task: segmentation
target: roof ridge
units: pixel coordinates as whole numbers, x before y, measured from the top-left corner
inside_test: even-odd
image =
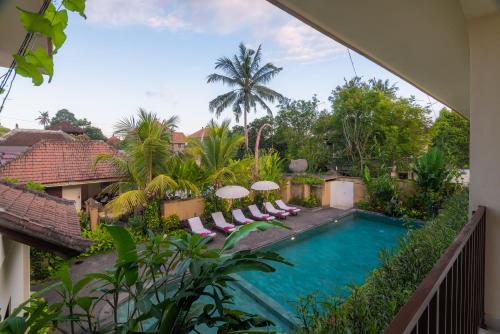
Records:
[[[65,204],[74,204],[74,200],[69,200],[62,198],[50,195],[44,192],[42,192],[26,188],[26,186],[17,184],[13,184],[2,180],[0,180],[0,185],[2,185],[28,193],[34,194],[34,195],[45,199],[54,200],[60,203]]]

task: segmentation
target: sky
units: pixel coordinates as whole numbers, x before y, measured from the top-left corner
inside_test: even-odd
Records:
[[[112,134],[114,125],[119,119],[134,115],[140,106],[165,118],[176,115],[180,118],[178,130],[190,134],[206,125],[214,116],[208,110],[209,101],[229,89],[221,84],[206,84],[206,76],[214,72],[214,63],[218,58],[235,54],[240,41],[253,49],[262,43],[263,53],[262,63],[271,62],[284,70],[268,85],[290,99],[310,99],[315,93],[321,102],[320,107],[329,109],[328,97],[333,89],[355,75],[345,47],[318,32],[264,0],[87,0],[86,19],[71,14],[67,32],[68,38],[65,44],[55,56],[55,72],[52,82],[35,88],[29,79],[17,76],[9,98],[0,116],[0,123],[12,129],[17,124],[22,128],[42,128],[35,120],[40,111],[48,111],[52,117],[58,109],[67,108],[79,118],[87,118],[108,136]],[[351,51],[355,70],[358,75],[367,80],[371,78],[388,79],[399,87],[399,95],[406,97],[414,96],[420,105],[431,105],[433,118],[443,106],[424,93],[362,56]],[[265,114],[262,109],[248,117],[250,121]],[[232,118],[231,110],[227,109],[219,119]]]

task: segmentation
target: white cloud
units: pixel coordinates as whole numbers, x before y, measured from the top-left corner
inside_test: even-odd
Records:
[[[87,4],[87,13],[90,22],[101,25],[112,26],[143,25],[153,28],[165,28],[173,30],[180,29],[186,29],[199,32],[210,31],[221,33],[229,33],[237,30],[245,26],[249,26],[268,21],[272,18],[272,10],[276,10],[272,5],[263,0],[258,1],[252,0],[132,0],[89,0]]]
[[[310,62],[316,60],[325,59],[346,51],[346,48],[340,44],[303,23],[293,19],[284,25],[277,28],[274,34],[275,41],[282,47],[282,53],[277,57],[284,61]]]
[[[328,58],[345,51],[344,47],[296,19],[289,16],[273,5],[264,0],[115,0],[87,0],[87,12],[90,23],[106,26],[121,26],[140,25],[149,27],[153,29],[186,30],[201,33],[213,33],[226,34],[235,32],[241,29],[249,29],[252,35],[249,39],[255,40],[248,45],[256,45],[260,43],[271,44],[278,47],[277,51],[272,52],[276,61],[303,62],[310,62]]]

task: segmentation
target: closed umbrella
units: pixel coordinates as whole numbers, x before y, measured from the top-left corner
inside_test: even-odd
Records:
[[[272,181],[259,181],[252,184],[251,189],[258,191],[268,191],[277,190],[280,188],[278,184]]]

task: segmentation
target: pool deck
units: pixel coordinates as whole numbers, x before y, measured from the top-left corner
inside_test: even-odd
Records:
[[[253,249],[259,248],[296,234],[323,224],[333,219],[344,216],[352,210],[342,210],[331,208],[316,208],[310,209],[301,207],[302,211],[298,215],[289,217],[285,220],[280,220],[285,224],[291,228],[291,230],[279,229],[278,228],[265,231],[258,231],[251,234],[237,244],[234,250]],[[102,272],[110,268],[114,265],[116,258],[116,252],[111,252],[81,259],[72,263],[70,269],[70,275],[74,283],[89,273],[98,272]],[[209,245],[209,248],[218,248],[223,245],[225,238],[222,232],[217,231],[217,235]],[[52,290],[42,295],[50,304],[59,301],[59,297],[56,292]],[[81,291],[82,294],[92,294],[91,290],[97,287],[99,284],[94,282]],[[46,282],[32,287],[33,292],[38,290],[53,282]],[[101,309],[93,311],[100,313]]]
[[[276,228],[264,231],[258,231],[253,233],[246,238],[242,240],[236,245],[235,250],[252,249],[256,249],[276,242],[280,240],[305,231],[323,224],[332,219],[338,218],[345,215],[352,210],[343,210],[331,208],[316,208],[312,209],[304,208],[300,208],[303,210],[296,216],[289,216],[286,220],[278,220],[292,229],[290,230]],[[225,237],[221,232],[217,231],[217,235],[209,245],[209,247],[220,248],[224,244]]]

